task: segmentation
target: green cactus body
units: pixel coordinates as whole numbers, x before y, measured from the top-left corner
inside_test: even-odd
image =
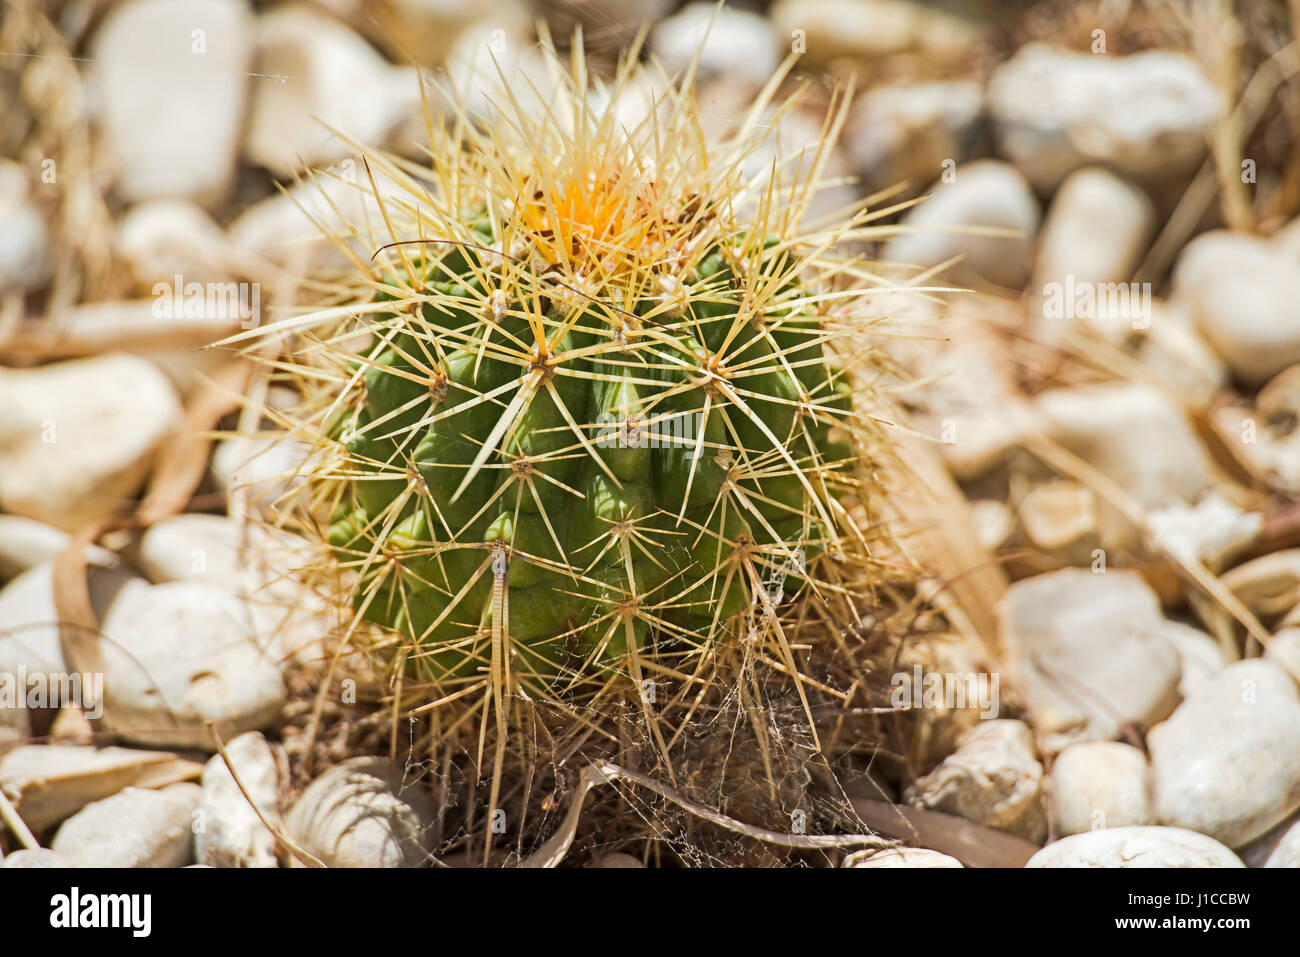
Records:
[[[550,695],[575,683],[652,671],[686,677],[722,641],[763,632],[792,597],[824,587],[848,596],[839,572],[821,573],[848,551],[864,556],[872,511],[860,461],[871,426],[857,410],[847,376],[868,348],[843,345],[853,318],[847,282],[857,275],[825,253],[854,230],[801,237],[796,230],[825,160],[821,153],[785,186],[775,169],[765,183],[747,177],[743,164],[768,128],[756,120],[718,153],[706,145],[688,89],[670,89],[655,126],[617,127],[613,110],[591,111],[581,68],[540,120],[520,113],[498,124],[432,123],[427,168],[367,153],[367,168],[401,193],[381,209],[385,236],[370,232],[376,259],[345,284],[349,305],[293,320],[315,337],[297,360],[305,397],[296,434],[317,434],[323,464],[305,475],[309,501],[301,525],[328,525],[328,538],[355,614],[395,634],[415,677],[438,684],[515,676]],[[798,670],[783,636],[759,649]]]
[[[848,412],[848,390],[827,361],[819,323],[794,280],[764,299],[752,295],[719,249],[711,249],[684,275],[677,305],[650,290],[623,306],[548,273],[540,277],[506,264],[490,250],[493,236],[479,232],[476,247],[452,246],[448,255],[411,257],[426,290],[412,309],[401,278],[393,276],[380,296],[401,304],[379,322],[379,342],[360,362],[359,402],[337,425],[353,474],[332,521],[330,540],[339,558],[362,571],[356,599],[369,619],[407,635],[415,644],[411,657],[421,675],[435,680],[469,676],[489,666],[492,636],[509,635],[522,674],[552,678],[616,664],[630,653],[697,646],[766,607],[760,592],[781,579],[786,596],[803,585],[804,563],[822,552],[836,505],[834,487],[849,456],[830,436]]]

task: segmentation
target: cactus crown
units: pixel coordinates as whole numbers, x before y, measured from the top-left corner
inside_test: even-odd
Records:
[[[621,118],[635,82],[633,53],[602,98],[592,94],[579,44],[557,91],[504,89],[490,119],[474,123],[463,111],[430,126],[427,165],[365,151],[372,230],[350,227],[377,254],[340,287],[340,304],[248,335],[295,332],[298,345],[275,366],[291,372],[305,401],[291,428],[319,446],[305,484],[308,513],[324,522],[358,622],[376,622],[402,649],[408,672],[445,690],[474,685],[563,701],[578,686],[665,676],[691,690],[719,649],[744,647],[792,676],[800,671],[787,633],[797,592],[849,605],[869,562],[872,450],[883,444],[866,403],[879,354],[858,335],[869,322],[853,310],[864,267],[829,254],[836,244],[863,236],[864,213],[824,233],[800,229],[845,111],[835,102],[817,142],[773,158],[772,127],[796,102],[772,100],[788,63],[724,142],[708,146],[693,103],[692,78],[666,84],[640,122]]]

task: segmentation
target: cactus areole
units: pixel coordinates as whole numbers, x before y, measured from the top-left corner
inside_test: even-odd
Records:
[[[850,232],[797,233],[824,162],[825,143],[802,144],[792,160],[759,151],[777,107],[765,103],[723,146],[706,146],[687,88],[671,85],[646,118],[632,127],[614,106],[594,107],[579,64],[563,89],[531,108],[504,94],[500,114],[477,124],[464,115],[431,124],[433,142],[426,167],[369,154],[369,200],[383,229],[363,237],[376,255],[354,282],[348,331],[315,340],[315,379],[331,383],[310,421],[327,453],[306,483],[328,508],[330,546],[349,583],[353,613],[401,638],[408,669],[423,680],[452,683],[499,671],[546,690],[595,676],[686,674],[723,641],[760,643],[795,595],[836,587],[836,576],[816,573],[864,536],[852,509],[863,500],[864,431],[847,376],[856,352],[850,289],[825,251]],[[607,100],[620,103],[631,69],[622,70]]]

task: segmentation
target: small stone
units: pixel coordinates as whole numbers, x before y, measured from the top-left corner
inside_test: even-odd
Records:
[[[110,10],[92,40],[90,55],[106,140],[119,169],[118,191],[130,201],[167,197],[188,197],[210,208],[224,199],[233,178],[251,60],[252,20],[246,0],[131,0]]]
[[[973,154],[983,133],[983,87],[975,81],[958,80],[945,82],[875,86],[855,101],[850,115],[846,146],[857,169],[870,189],[885,189],[904,181],[910,182],[913,193],[942,175],[946,164],[960,164]]]
[[[1046,435],[1103,473],[1150,510],[1196,501],[1209,484],[1209,460],[1181,409],[1157,388],[1136,382],[1054,390],[1042,393],[1034,404],[1046,423]],[[1135,535],[1131,523],[1107,504],[1102,506],[1100,526],[1103,548],[1130,543]]]
[[[193,861],[192,826],[202,790],[194,783],[180,783],[156,791],[130,787],[113,796],[87,806],[61,825],[50,847],[75,867],[169,868],[185,866]]]
[[[1260,390],[1249,405],[1243,399],[1212,404],[1207,410],[1208,420],[1225,449],[1245,471],[1259,482],[1291,497],[1300,496],[1300,365],[1294,365],[1281,372]]]
[[[1300,815],[1294,815],[1240,850],[1240,856],[1248,867],[1300,869]]]
[[[1098,527],[1097,505],[1093,491],[1076,482],[1061,480],[1038,486],[1025,495],[1018,507],[1019,518],[1027,536],[1034,545],[1047,552],[1058,552],[1077,542],[1095,535]]]
[[[902,0],[779,0],[769,12],[777,34],[786,42],[802,38],[807,59],[821,65],[840,58],[873,60],[884,57],[909,54],[918,56],[927,64],[968,59],[981,38],[980,31],[968,22],[942,10]]]
[[[0,868],[67,868],[72,866],[64,857],[52,850],[44,848],[22,849],[6,856],[0,862]]]
[[[1043,768],[1037,759],[1031,730],[1022,722],[1011,719],[995,719],[977,724],[953,753],[936,768],[907,788],[903,799],[911,805],[958,815],[979,824],[1008,832],[1034,843],[1041,843],[1048,833],[1042,791]]]
[[[1207,138],[1222,106],[1218,91],[1193,58],[1178,53],[1156,50],[1128,56],[1096,55],[1031,42],[995,70],[988,84],[989,107],[997,129],[1001,149],[1041,192],[1051,193],[1069,173],[1096,164],[1143,183],[1189,176],[1205,155]]]
[[[72,538],[67,532],[35,520],[15,515],[0,515],[0,582],[11,580],[30,568],[54,558],[65,549]],[[86,551],[87,560],[95,564],[106,566],[117,564],[117,559],[110,551],[91,544]]]
[[[1292,548],[1272,552],[1236,566],[1223,574],[1220,579],[1248,609],[1258,617],[1268,621],[1278,620],[1300,604],[1300,548]]]
[[[154,584],[172,581],[202,581],[239,591],[255,591],[312,561],[314,550],[309,542],[291,533],[250,520],[242,524],[226,516],[201,513],[188,513],[174,516],[152,525],[126,553]]]
[[[258,19],[255,70],[259,75],[253,87],[253,99],[244,149],[247,160],[287,179],[302,167],[351,160],[354,167],[361,165],[345,137],[364,144],[379,144],[420,105],[420,84],[416,69],[392,66],[362,38],[337,20],[302,3],[273,8]]]
[[[1101,168],[1086,168],[1069,175],[1056,193],[1046,218],[1039,253],[1038,269],[1043,277],[1057,278],[1072,274],[1077,280],[1091,282],[1115,282],[1127,280],[1139,264],[1155,224],[1155,214],[1152,203],[1143,190]]]
[[[1162,823],[1192,829],[1211,836],[1231,847],[1240,847],[1265,833],[1300,807],[1300,691],[1290,676],[1271,660],[1251,659],[1230,664],[1185,702],[1166,721],[1152,729],[1147,737],[1153,774],[1153,802],[1156,818]]]
[[[171,581],[204,581],[237,590],[243,581],[238,525],[228,517],[208,514],[181,514],[152,525],[129,553],[131,560],[155,584]]]
[[[1211,838],[1196,832],[1174,827],[1147,826],[1110,828],[1072,835],[1048,845],[1034,855],[1026,864],[1026,868],[1241,868],[1245,866],[1231,850]]]
[[[321,774],[304,790],[286,817],[286,832],[307,851],[330,867],[416,867],[426,863],[431,814],[426,796],[413,785],[405,783],[400,770],[384,759],[364,757],[351,759]]]
[[[100,625],[112,641],[103,643],[105,701],[104,724],[128,740],[147,745],[192,747],[210,751],[216,748],[204,724],[213,720],[224,740],[238,732],[263,728],[278,718],[286,694],[278,664],[259,641],[248,604],[225,588],[201,582],[172,582],[154,586],[135,579],[119,592]]]
[[[1286,627],[1274,634],[1265,652],[1265,658],[1274,662],[1283,668],[1294,678],[1296,682],[1300,683],[1300,627]]]
[[[1280,248],[1296,260],[1300,262],[1300,217],[1296,217],[1272,235],[1271,240]]]
[[[1039,297],[1043,338],[1060,342],[1076,322],[1090,323],[1109,307],[1113,297],[1118,304],[1116,311],[1127,311],[1131,326],[1151,322],[1141,290],[1126,285],[1141,262],[1155,228],[1155,214],[1152,202],[1141,189],[1100,168],[1085,168],[1070,175],[1058,189],[1046,218],[1040,238],[1032,294]],[[1115,298],[1120,291],[1128,300]]]
[[[231,278],[227,263],[229,256],[223,231],[203,208],[186,199],[159,199],[136,204],[123,216],[118,231],[117,248],[130,267],[138,286],[152,289],[157,283],[173,286],[180,275],[185,283],[227,282]]]
[[[1189,562],[1202,562],[1212,570],[1221,570],[1233,558],[1250,547],[1256,540],[1263,526],[1263,515],[1258,512],[1245,512],[1215,492],[1211,492],[1193,506],[1181,505],[1149,511],[1147,521],[1155,540],[1164,550]]]
[[[279,795],[280,773],[274,753],[264,737],[259,732],[249,732],[233,739],[226,746],[226,752],[248,796],[240,789],[222,757],[218,754],[209,760],[203,771],[200,807],[202,827],[195,835],[197,863],[217,867],[277,867],[276,840],[249,802],[250,797],[264,818],[274,825],[278,820],[277,804]]]
[[[18,163],[6,159],[0,161],[0,297],[16,292],[23,293],[40,287],[48,281],[50,274],[49,234],[40,211],[31,201],[26,173]]]
[[[258,640],[276,661],[293,659],[304,665],[323,658],[322,641],[336,626],[329,603],[296,579],[295,572],[314,563],[314,550],[308,542],[287,532],[249,521],[243,527],[228,517],[204,514],[183,514],[154,524],[126,554],[156,584],[171,581],[198,581],[224,587],[247,601]]]
[[[1002,547],[1010,538],[1015,528],[1015,515],[1004,502],[994,499],[980,499],[971,502],[971,513],[980,546],[991,553]]]
[[[1187,409],[1197,411],[1206,410],[1230,382],[1229,369],[1197,329],[1186,309],[1174,303],[1153,298],[1150,303],[1151,323],[1139,339],[1134,355],[1149,372],[1149,381],[1159,382],[1172,394],[1180,398]],[[1132,330],[1132,322],[1124,322],[1120,324],[1123,339],[1128,339]]]
[[[943,322],[944,347],[938,348],[931,342],[925,356],[902,359],[918,378],[926,380],[922,393],[925,423],[931,435],[938,439],[944,463],[955,478],[971,482],[998,470],[1026,439],[1041,433],[1043,423],[1035,407],[1021,396],[1004,345],[988,332],[988,323],[954,318]]]
[[[1217,642],[1207,634],[1195,628],[1171,621],[1164,632],[1179,657],[1181,674],[1178,693],[1185,699],[1197,692],[1215,675],[1226,667],[1227,663],[1222,650]]]
[[[1062,836],[1105,828],[1144,826],[1150,823],[1149,805],[1146,791],[1147,765],[1145,756],[1140,750],[1124,743],[1105,741],[1077,743],[1066,748],[1056,757],[1052,770],[1056,829]]]
[[[25,369],[0,369],[0,407],[6,411],[0,422],[0,508],[71,531],[108,516],[137,492],[149,470],[156,447],[180,424],[179,400],[165,376],[147,361],[119,353]]]
[[[1294,257],[1273,243],[1248,235],[1218,229],[1198,236],[1183,249],[1172,276],[1174,297],[1187,306],[1202,333],[1239,379],[1249,385],[1258,385],[1300,361],[1300,273]]]
[[[670,74],[683,75],[698,55],[698,74],[702,79],[725,75],[729,80],[757,88],[767,83],[779,65],[778,43],[767,20],[758,13],[697,1],[688,4],[672,16],[658,23],[650,33],[650,48]]]
[[[1032,267],[1032,249],[1040,218],[1039,203],[1024,178],[1010,165],[994,160],[978,160],[955,168],[951,182],[938,181],[931,186],[931,196],[908,212],[898,233],[886,243],[883,256],[889,262],[927,267],[936,266],[957,256],[965,257],[956,267],[958,275],[976,274],[995,285],[1013,289],[1023,288]],[[1010,235],[978,235],[978,229],[996,229]]]
[[[963,868],[962,863],[955,858],[937,851],[921,848],[895,847],[881,850],[861,851],[848,855],[841,867],[850,868]]]
[[[0,590],[0,675],[9,676],[23,675],[53,677],[65,674],[67,670],[62,651],[58,626],[59,616],[54,602],[53,565],[48,560],[24,572]],[[91,605],[100,619],[123,588],[139,580],[121,567],[90,565],[87,570]]]
[[[1114,570],[1099,574],[1080,568],[1067,568],[1014,582],[1000,605],[1001,632],[1009,678],[1024,698],[1044,749],[1052,753],[1077,740],[1107,740],[1117,736],[1123,723],[1146,727],[1168,716],[1178,703],[1179,659],[1165,633],[1170,623],[1162,617],[1157,596],[1136,572]]]

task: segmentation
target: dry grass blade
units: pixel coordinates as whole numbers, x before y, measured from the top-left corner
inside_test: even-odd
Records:
[[[222,760],[244,799],[263,825],[287,851],[309,868],[326,868],[325,864],[307,851],[267,820],[261,809],[251,797],[231,761],[222,739],[214,723],[209,721],[204,724],[213,739]]]
[[[36,849],[41,847],[29,828],[2,790],[0,792],[0,818],[25,848],[30,849]]]
[[[91,525],[76,533],[55,559],[53,570],[53,599],[59,622],[60,646],[64,661],[71,670],[85,674],[104,674],[102,650],[99,645],[99,624],[90,597],[86,556],[87,549],[106,531],[119,523],[109,521]],[[89,698],[82,703],[83,710],[92,710],[97,703]],[[84,693],[93,697],[93,689],[88,685]]]

